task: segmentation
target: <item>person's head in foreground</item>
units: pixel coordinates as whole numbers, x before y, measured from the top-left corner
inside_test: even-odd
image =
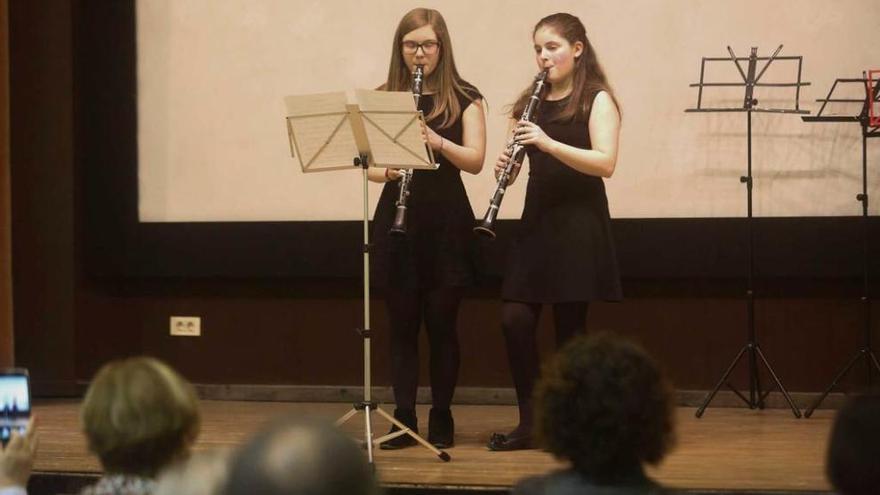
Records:
[[[537,415],[536,430],[539,440],[550,453],[571,462],[571,470],[566,472],[572,482],[589,485],[623,485],[657,487],[644,475],[643,464],[658,464],[674,442],[674,404],[672,387],[655,360],[639,345],[611,333],[604,332],[595,335],[578,337],[562,348],[546,367],[536,391]]]
[[[833,486],[841,495],[856,495],[880,493],[880,394],[876,393],[852,397],[838,412],[833,425],[827,455],[827,475]]]
[[[379,493],[372,469],[363,452],[354,441],[331,425],[317,420],[291,418],[276,421],[250,439],[234,456],[225,491],[225,495],[371,495]]]
[[[146,357],[137,357],[113,361],[102,367],[92,380],[81,408],[81,421],[90,451],[98,457],[106,475],[100,483],[126,485],[125,490],[131,492],[151,491],[152,480],[169,464],[186,456],[198,433],[200,424],[199,403],[193,387],[172,369],[157,359]]]

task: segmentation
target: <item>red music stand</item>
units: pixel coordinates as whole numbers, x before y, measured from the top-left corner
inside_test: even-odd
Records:
[[[876,82],[880,82],[880,69],[867,71],[866,91],[869,96],[874,89],[873,98],[869,98],[868,104],[869,120],[869,126],[876,127],[880,127],[880,100],[878,100],[878,94],[876,91],[877,86]],[[878,79],[874,79],[876,75]]]

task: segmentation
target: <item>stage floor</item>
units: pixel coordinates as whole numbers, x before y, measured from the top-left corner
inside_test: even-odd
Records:
[[[819,410],[809,419],[795,419],[788,409],[756,411],[745,409],[709,408],[702,419],[695,419],[693,408],[679,408],[678,414],[678,442],[676,448],[658,468],[650,470],[650,474],[668,487],[693,490],[803,491],[817,492],[831,490],[824,476],[824,456],[834,411]],[[548,454],[537,450],[503,453],[489,452],[483,447],[491,432],[508,430],[515,422],[516,408],[511,406],[455,406],[454,411],[457,428],[457,446],[448,450],[453,460],[445,464],[423,448],[415,447],[397,451],[375,450],[377,470],[382,483],[387,486],[460,489],[505,488],[526,476],[547,472],[564,465]],[[203,401],[203,426],[196,450],[236,446],[268,420],[282,414],[304,414],[335,419],[349,410],[351,405],[340,403],[302,403]],[[97,473],[100,469],[96,460],[88,454],[78,421],[78,401],[36,401],[34,409],[39,421],[39,450],[34,468],[36,472],[70,474]],[[364,417],[360,414],[348,422],[344,429],[362,437]],[[376,436],[384,434],[389,427],[382,418],[373,421]],[[418,414],[426,429],[428,408],[420,406]]]

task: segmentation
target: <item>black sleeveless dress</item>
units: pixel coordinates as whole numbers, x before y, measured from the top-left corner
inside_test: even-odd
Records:
[[[392,286],[399,288],[429,288],[466,286],[474,284],[476,269],[476,244],[472,230],[475,220],[458,168],[447,160],[440,152],[435,150],[434,155],[440,167],[436,170],[415,170],[410,187],[407,215],[407,233],[405,237],[390,236],[389,231],[394,219],[399,189],[399,181],[385,183],[374,216],[372,232],[373,256],[371,279],[377,287]],[[441,118],[428,121],[428,126],[448,141],[461,145],[463,133],[461,118],[464,111],[474,100],[482,98],[477,89],[466,85],[468,95],[457,95],[461,111],[452,125],[444,129],[439,128]],[[427,116],[433,108],[434,102],[433,95],[422,95],[418,107]]]
[[[518,233],[512,245],[502,290],[502,297],[506,300],[539,303],[550,303],[599,300],[616,301],[622,299],[622,294],[616,254],[610,228],[610,219],[603,178],[580,173],[550,155],[530,145],[527,149],[530,164],[526,198]],[[551,139],[580,148],[591,149],[587,123],[579,120],[567,122],[551,122],[562,110],[568,98],[558,101],[543,101],[536,122]]]

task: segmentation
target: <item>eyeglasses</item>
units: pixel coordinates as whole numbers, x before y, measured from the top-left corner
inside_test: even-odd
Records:
[[[403,41],[401,44],[403,52],[407,54],[413,54],[417,52],[420,47],[424,54],[428,55],[436,53],[440,45],[440,42],[436,40],[428,40],[420,43],[413,41]]]

